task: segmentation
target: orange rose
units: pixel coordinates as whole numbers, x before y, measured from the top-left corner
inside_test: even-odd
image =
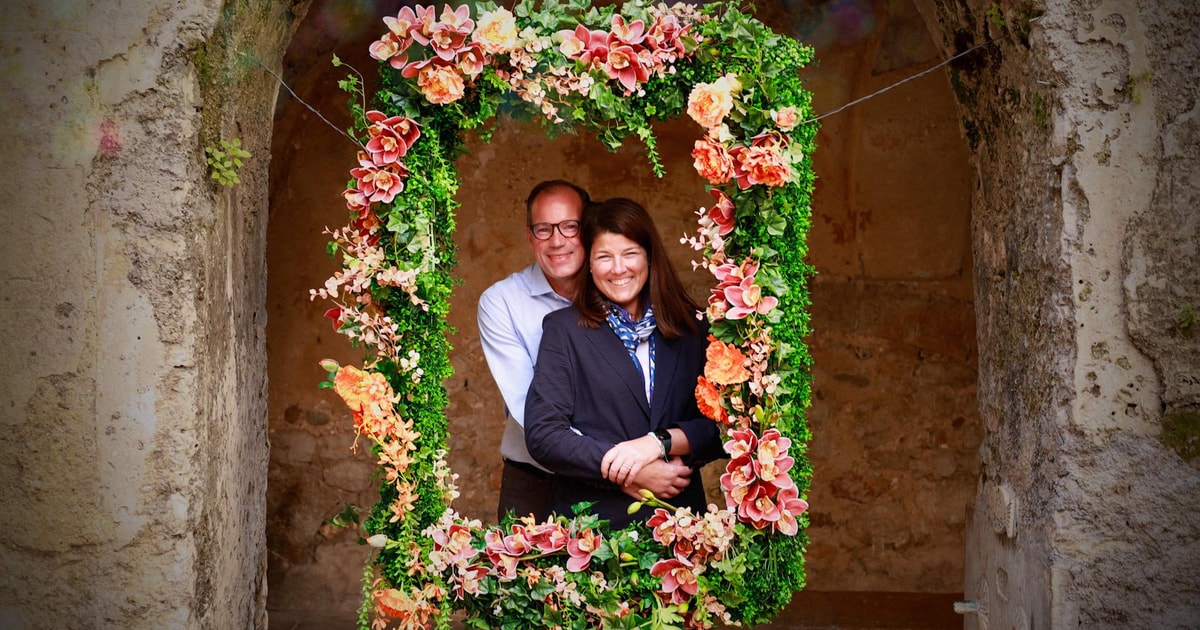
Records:
[[[792,179],[794,172],[777,145],[749,146],[737,156],[740,168],[745,172],[750,183],[771,186],[782,186]]]
[[[730,73],[711,83],[700,83],[695,86],[689,96],[687,111],[688,115],[706,129],[716,127],[721,124],[725,117],[729,114],[733,107],[732,95],[740,90],[741,86],[736,77]]]
[[[428,65],[419,72],[418,79],[418,86],[425,97],[431,104],[446,104],[459,100],[464,94],[464,83],[462,75],[452,67]]]
[[[707,134],[703,139],[697,141],[691,154],[694,159],[694,166],[699,174],[711,184],[719,185],[728,181],[733,171],[733,159],[722,144]]]
[[[707,417],[719,423],[728,424],[728,414],[721,404],[720,395],[715,385],[703,377],[699,375],[695,395],[699,410]]]
[[[745,357],[736,346],[713,339],[706,351],[707,362],[704,368],[704,376],[710,381],[718,385],[732,385],[746,382],[750,377],[749,371],[744,367]]]

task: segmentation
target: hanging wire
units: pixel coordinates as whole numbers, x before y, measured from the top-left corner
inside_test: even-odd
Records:
[[[849,102],[833,110],[804,121],[800,125],[815,122],[882,94],[906,83],[926,75],[949,64],[962,57],[995,42],[989,40],[970,48],[947,59],[929,68],[867,95]]]
[[[972,47],[924,70],[857,99],[849,102],[835,109],[801,122],[800,125],[812,123],[841,112],[849,108],[878,96],[904,84],[922,77],[982,48],[993,44],[994,40],[989,40]],[[273,71],[254,57],[243,52],[237,54],[249,59],[261,67],[274,77],[279,84],[283,87],[298,101],[328,125],[333,128],[360,148],[363,148],[360,142],[332,123],[313,107],[301,98]]]
[[[316,109],[296,94],[294,90],[277,74],[256,58],[243,52],[239,52],[238,55],[247,58],[265,70],[285,89],[298,101],[310,111],[317,116],[326,124],[348,139],[361,149],[365,150],[365,147],[356,139],[334,124],[330,121]]]

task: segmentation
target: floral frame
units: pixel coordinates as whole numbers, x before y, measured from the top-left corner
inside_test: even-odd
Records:
[[[323,361],[328,381],[352,411],[357,434],[380,460],[380,499],[360,523],[376,551],[366,566],[360,627],[447,628],[456,610],[472,628],[708,628],[721,624],[755,624],[776,614],[803,585],[810,467],[807,454],[811,362],[804,339],[809,330],[807,282],[814,270],[804,261],[814,175],[810,166],[816,131],[810,99],[796,72],[812,59],[812,49],[770,30],[734,4],[595,6],[583,0],[520,1],[510,10],[488,3],[441,8],[417,5],[383,19],[385,31],[369,50],[380,63],[380,86],[369,106],[357,71],[339,84],[351,95],[352,137],[362,147],[346,189],[349,224],[330,232],[329,254],[341,256],[342,268],[311,294],[333,304],[326,313],[336,328],[368,353],[361,368]],[[630,506],[653,514],[623,530],[613,530],[584,506],[544,522],[508,517],[495,527],[461,517],[450,505],[459,494],[447,462],[446,380],[451,374],[445,317],[454,285],[455,157],[463,152],[462,130],[474,130],[487,139],[500,111],[540,119],[549,135],[586,129],[613,150],[630,136],[641,140],[656,174],[663,175],[651,122],[687,114],[703,128],[691,155],[714,200],[711,207],[698,209],[696,232],[684,238],[714,278],[705,313],[711,333],[706,366],[694,392],[701,411],[724,428],[729,461],[720,482],[726,505],[698,515],[648,496]],[[352,509],[334,520],[358,520]]]

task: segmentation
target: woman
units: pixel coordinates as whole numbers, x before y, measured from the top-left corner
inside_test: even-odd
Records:
[[[702,512],[706,506],[699,465],[722,455],[719,427],[699,413],[693,392],[705,361],[706,336],[696,317],[698,308],[687,295],[669,261],[653,221],[644,208],[632,200],[617,198],[590,205],[583,215],[582,243],[589,254],[584,276],[573,306],[547,315],[534,376],[526,402],[526,443],[534,459],[557,474],[550,490],[550,508],[558,514],[570,515],[572,504],[593,501],[592,512],[610,521],[613,528],[623,528],[633,520],[626,510],[639,488],[647,488],[664,500]]]

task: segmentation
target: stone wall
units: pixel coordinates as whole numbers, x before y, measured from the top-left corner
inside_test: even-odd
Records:
[[[947,75],[943,70],[824,121],[816,156],[818,181],[810,256],[821,272],[812,286],[816,396],[810,415],[814,431],[810,589],[961,592],[965,514],[975,489],[980,428],[975,400],[976,366],[970,239],[971,171]],[[356,148],[286,94],[277,115],[273,155],[268,256],[271,471],[267,503],[272,619],[311,618],[313,600],[352,618],[365,549],[354,544],[354,535],[323,523],[347,503],[369,506],[374,500],[370,458],[348,450],[354,440],[349,415],[335,395],[318,389],[321,357],[356,363],[362,357],[320,317],[326,307],[307,298],[335,268],[323,255],[322,228],[345,220],[340,193]],[[694,296],[703,297],[712,281],[689,270],[690,251],[674,242],[693,226],[694,208],[710,203],[688,155],[700,128],[685,118],[658,127],[667,178],[656,180],[635,142],[612,155],[592,138],[567,136],[549,141],[535,124],[503,122],[491,144],[469,139],[469,153],[458,161],[463,184],[457,220],[463,282],[453,300],[455,378],[449,379],[452,463],[464,492],[456,506],[463,513],[490,521],[499,484],[498,442],[502,404],[482,356],[475,325],[475,303],[485,287],[531,261],[522,229],[524,196],[538,180],[559,177],[576,180],[600,197],[630,195],[650,207]],[[817,45],[820,65],[805,72],[822,112],[928,67],[938,54],[913,4],[877,2],[848,17],[828,9],[789,14],[781,4],[758,7],[763,20]],[[332,53],[365,72],[374,67],[365,46],[380,33],[379,15],[350,11],[345,3],[317,3],[296,35],[285,64],[289,80],[306,101],[345,128],[345,96],[333,87],[346,71],[328,64]]]
[[[4,431],[0,433],[0,576],[0,627],[245,628],[264,626],[266,548],[263,534],[267,453],[265,434],[264,272],[265,180],[274,83],[234,55],[239,50],[274,64],[288,36],[288,3],[243,3],[223,14],[221,4],[143,1],[95,6],[79,2],[8,2],[0,10],[5,93],[0,105],[3,130],[0,250],[5,331],[0,346],[8,366],[0,391]],[[202,146],[237,136],[257,157],[242,172],[243,184],[232,193],[208,181]]]
[[[980,403],[987,436],[983,448],[981,485],[968,535],[967,594],[985,609],[970,627],[1191,627],[1200,616],[1200,515],[1200,477],[1195,469],[1198,345],[1189,317],[1200,297],[1196,179],[1198,70],[1194,63],[1200,12],[1192,2],[1047,2],[1044,8],[1027,3],[922,2],[926,17],[957,50],[986,39],[994,41],[983,56],[957,64],[954,80],[979,172],[974,239],[980,348]]]

